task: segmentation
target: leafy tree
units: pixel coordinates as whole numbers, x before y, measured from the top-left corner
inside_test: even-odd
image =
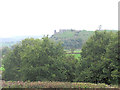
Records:
[[[101,58],[104,60],[103,63],[104,68],[103,69],[103,75],[106,76],[102,78],[108,77],[107,78],[108,80],[107,81],[108,83],[117,84],[118,84],[118,78],[120,78],[120,71],[119,73],[120,66],[119,59],[120,61],[118,54],[119,56],[118,44],[119,46],[118,39],[118,34],[117,32],[114,36],[113,34],[113,37],[110,42],[108,46],[106,48],[106,52],[104,57]]]
[[[78,63],[78,59],[76,59],[73,55],[69,55],[65,57],[64,60],[65,64],[64,62],[64,66],[66,69],[66,74],[67,78],[66,81],[71,82],[73,82],[75,78],[76,72],[75,73],[76,69],[76,64]]]
[[[100,83],[98,82],[110,84],[111,79],[110,79],[112,76],[111,72],[112,73],[116,74],[118,75],[117,71],[115,70],[118,70],[114,68],[115,71],[113,72],[108,69],[106,64],[104,63],[107,63],[107,56],[111,56],[112,56],[112,49],[110,49],[110,47],[115,48],[116,48],[117,51],[117,38],[114,37],[118,34],[116,34],[111,32],[101,31],[96,31],[94,35],[90,38],[88,40],[84,46],[82,48],[81,57],[81,61],[79,65],[78,64],[78,69],[79,71],[75,80],[78,81],[84,81],[89,82]],[[110,57],[109,57],[110,61],[111,59],[112,61],[118,63],[115,60],[115,58],[113,59]],[[118,65],[114,63],[112,63],[111,67],[114,66],[118,67]],[[117,53],[114,53],[114,54],[116,58],[117,54]],[[113,41],[116,40],[115,44]],[[117,77],[119,76],[114,76]],[[111,43],[112,42],[112,45]]]
[[[21,76],[20,71],[20,61],[21,63],[20,54],[20,49],[19,45],[15,45],[15,47],[13,51],[12,50],[8,50],[10,51],[6,53],[5,57],[3,57],[2,65],[3,63],[5,70],[3,73],[3,79],[8,80],[20,80],[20,74]]]
[[[63,66],[64,62],[63,63],[63,59],[65,56],[64,50],[60,43],[57,44],[51,41],[50,41],[48,37],[45,37],[41,39],[43,40],[38,39],[28,38],[24,40],[17,45],[9,52],[4,59],[4,66],[5,70],[3,74],[5,80],[20,80],[27,81],[25,80],[35,81],[39,81],[37,80],[44,81],[50,81],[48,80],[55,81],[65,81],[66,79],[66,70]]]
[[[2,47],[0,50],[0,52],[3,54],[1,55],[5,55],[10,49],[7,47]]]

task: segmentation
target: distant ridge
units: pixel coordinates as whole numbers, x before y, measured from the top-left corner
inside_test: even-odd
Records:
[[[42,35],[38,36],[35,36],[32,35],[28,36],[19,36],[7,38],[0,38],[0,47],[7,47],[5,46],[9,47],[17,43],[18,42],[19,42],[24,39],[27,38],[42,38],[43,36]]]
[[[59,32],[56,32],[56,30],[54,30],[54,34],[50,36],[49,36],[51,40],[54,40],[56,42],[63,42],[63,47],[66,49],[73,49],[71,48],[81,49],[82,46],[90,36],[94,34],[94,31],[81,30],[67,29],[60,29]],[[0,48],[3,47],[10,47],[18,42],[19,42],[24,39],[27,38],[40,38],[40,39],[44,36],[42,35],[37,36],[35,35],[30,35],[28,36],[19,36],[7,38],[0,38]],[[108,31],[117,32],[117,30],[105,30]],[[99,30],[102,31],[104,30]]]
[[[91,38],[89,37],[93,35],[95,31],[80,30],[66,29],[60,29],[59,32],[54,31],[54,35],[51,36],[51,39],[56,42],[60,42],[59,41],[63,43],[63,47],[66,49],[74,49],[72,48],[77,49],[81,49],[83,44],[89,39],[87,38]],[[117,32],[117,30],[104,30],[107,31]],[[95,30],[98,31],[105,31],[103,30]]]

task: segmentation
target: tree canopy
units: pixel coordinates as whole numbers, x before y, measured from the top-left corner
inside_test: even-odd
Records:
[[[41,39],[43,40],[38,39],[28,38],[24,40],[18,44],[14,46],[13,50],[10,51],[9,54],[6,55],[3,61],[4,66],[5,70],[3,74],[3,78],[6,80],[29,80],[33,81],[38,80],[44,81],[45,80],[64,80],[66,78],[64,74],[65,74],[65,68],[61,65],[63,65],[63,62],[62,61],[64,56],[65,56],[63,47],[62,47],[60,43],[56,44],[48,39],[48,37],[45,37]]]
[[[102,31],[96,31],[94,35],[90,38],[88,40],[84,46],[82,48],[80,64],[78,64],[78,74],[76,80],[77,81],[82,81],[98,83],[105,83],[109,84],[113,83],[117,83],[118,79],[119,75],[120,77],[120,72],[119,74],[118,69],[120,66],[118,62],[118,35],[119,34],[110,32]]]

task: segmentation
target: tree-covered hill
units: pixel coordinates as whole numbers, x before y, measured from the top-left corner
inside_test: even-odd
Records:
[[[66,49],[81,49],[83,44],[87,41],[89,37],[91,37],[94,33],[94,31],[80,30],[76,30],[69,29],[65,30],[59,30],[59,32],[57,32],[55,31],[54,35],[51,36],[51,39],[57,42],[61,41],[63,43],[63,47]],[[112,31],[113,32],[117,32],[117,30],[105,30],[108,32]],[[103,31],[102,29],[101,31]]]

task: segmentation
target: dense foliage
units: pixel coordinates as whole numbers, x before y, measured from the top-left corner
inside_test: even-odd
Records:
[[[62,81],[66,80],[66,76],[65,73],[66,71],[64,66],[63,68],[63,60],[65,56],[64,51],[61,45],[60,44],[56,44],[52,42],[47,38],[49,37],[46,37],[41,40],[39,39],[34,39],[32,38],[23,40],[22,42],[14,46],[13,50],[12,50],[7,54],[6,55],[3,59],[4,59],[3,62],[5,70],[3,74],[3,79],[8,80],[27,80],[34,81],[39,80],[44,81],[48,80],[53,81]]]
[[[96,31],[94,35],[90,38],[89,39],[86,43],[82,48],[81,57],[81,59],[78,65],[76,75],[77,75],[75,81],[81,81],[90,82],[99,83],[116,84],[118,83],[118,79],[120,76],[120,72],[118,72],[118,68],[120,67],[118,55],[118,35],[117,33],[107,32],[106,31],[102,32],[98,32]]]
[[[83,46],[81,52],[81,57],[77,58],[74,57],[76,56],[70,55],[66,55],[64,49],[60,43],[56,43],[52,41],[47,37],[41,38],[43,39],[38,39],[28,38],[13,46],[11,50],[9,50],[3,59],[3,63],[5,70],[3,73],[3,79],[6,80],[11,80],[18,81],[16,80],[26,81],[30,80],[31,81],[57,81],[80,82],[85,82],[98,83],[117,84],[118,80],[119,77],[120,79],[120,73],[118,70],[120,67],[118,53],[118,35],[119,34],[110,32],[102,31],[96,31],[93,36],[91,36]]]

